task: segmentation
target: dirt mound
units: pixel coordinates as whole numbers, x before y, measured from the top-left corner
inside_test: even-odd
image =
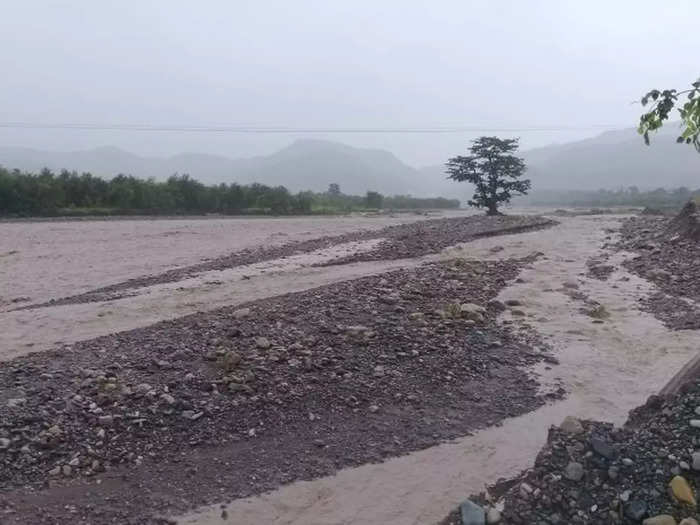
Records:
[[[700,241],[700,212],[695,202],[691,200],[684,206],[677,216],[670,221],[667,231],[670,234],[679,236],[686,239],[691,239],[695,241]]]

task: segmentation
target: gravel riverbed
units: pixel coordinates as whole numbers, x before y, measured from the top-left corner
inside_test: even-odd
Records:
[[[421,449],[535,409],[546,401],[525,369],[550,357],[546,346],[531,331],[515,329],[494,319],[507,306],[492,300],[533,258],[488,262],[447,261],[346,282],[164,322],[0,363],[0,508],[4,523],[162,523],[158,516],[213,502],[261,493],[294,480],[316,478],[346,466],[363,464]]]

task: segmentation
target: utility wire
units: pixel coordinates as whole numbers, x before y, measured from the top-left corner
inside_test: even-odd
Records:
[[[510,133],[527,132],[575,131],[592,130],[608,130],[624,128],[626,126],[606,125],[572,126],[554,125],[548,126],[510,127],[445,126],[403,127],[297,127],[275,126],[223,125],[158,125],[124,124],[58,123],[7,122],[0,122],[0,128],[13,129],[47,129],[70,130],[119,131],[172,132],[270,134],[339,133],[375,133],[388,134],[411,133],[423,134],[444,133],[471,133],[506,132]]]

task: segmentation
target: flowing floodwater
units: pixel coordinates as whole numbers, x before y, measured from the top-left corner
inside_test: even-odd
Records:
[[[568,392],[567,398],[461,439],[380,463],[342,470],[333,476],[310,481],[295,482],[267,494],[234,501],[227,505],[227,519],[223,518],[220,504],[177,517],[178,523],[206,525],[220,524],[329,525],[379,524],[386,525],[432,524],[440,520],[465,498],[503,477],[510,477],[531,466],[546,437],[548,426],[560,423],[566,415],[623,423],[629,410],[643,403],[649,395],[654,394],[697,352],[697,333],[692,331],[670,331],[651,315],[639,310],[639,299],[652,291],[653,285],[627,272],[618,265],[629,254],[613,253],[609,261],[617,267],[606,283],[585,277],[587,259],[601,255],[608,229],[619,226],[620,217],[565,217],[559,226],[543,231],[485,239],[447,250],[441,256],[483,259],[519,257],[542,251],[543,256],[521,272],[520,279],[503,290],[500,298],[520,300],[525,317],[513,318],[514,322],[528,322],[552,345],[560,365],[535,369],[544,387],[562,385]],[[582,311],[584,301],[571,297],[572,283],[577,283],[579,293],[603,305],[611,317],[599,324]]]

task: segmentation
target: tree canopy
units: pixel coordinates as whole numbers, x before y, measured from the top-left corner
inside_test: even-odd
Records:
[[[440,198],[421,199],[408,196],[385,197],[375,192],[369,192],[366,196],[341,194],[339,186],[327,193],[301,192],[293,194],[282,186],[272,187],[256,183],[245,185],[234,183],[208,186],[186,175],[173,175],[163,182],[126,175],[119,175],[108,180],[86,173],[80,174],[66,171],[56,174],[46,169],[37,174],[0,168],[0,216],[47,216],[138,214],[207,213],[230,214],[285,214],[332,213],[375,208],[413,209],[428,208],[459,208],[460,200]]]
[[[524,160],[512,154],[519,148],[519,139],[505,139],[483,136],[473,141],[469,150],[471,155],[451,157],[446,164],[448,178],[458,181],[466,181],[475,185],[475,192],[468,205],[478,208],[486,208],[489,215],[498,214],[498,206],[504,203],[508,203],[514,194],[526,195],[531,186],[531,180],[521,178],[526,169]]]
[[[661,91],[657,89],[650,90],[641,100],[642,106],[650,105],[649,110],[641,116],[638,128],[639,133],[643,135],[646,144],[650,144],[649,132],[659,130],[668,118],[673,108],[677,108],[681,121],[682,130],[677,139],[677,143],[693,144],[697,151],[700,152],[700,78],[691,84],[692,88],[680,91],[673,89]],[[686,100],[681,105],[682,99]]]

